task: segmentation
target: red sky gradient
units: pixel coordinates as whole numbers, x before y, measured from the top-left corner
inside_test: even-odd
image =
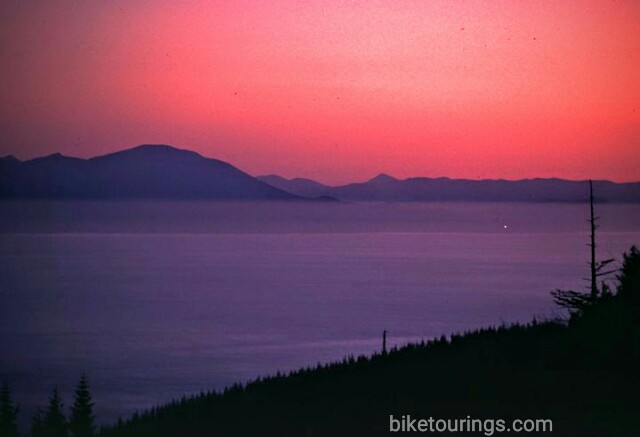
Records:
[[[172,144],[228,161],[252,174],[275,173],[288,177],[303,176],[334,184],[367,179],[383,171],[398,177],[415,176],[518,179],[527,177],[604,178],[619,181],[640,180],[640,6],[638,1],[360,1],[111,1],[3,0],[0,5],[0,155],[13,154],[23,159],[56,152],[87,158],[144,143]]]

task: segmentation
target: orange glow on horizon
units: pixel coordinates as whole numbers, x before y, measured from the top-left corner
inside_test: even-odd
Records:
[[[227,161],[252,174],[276,173],[286,177],[309,177],[333,184],[367,179],[382,171],[398,177],[425,176],[516,179],[529,177],[600,178],[622,181],[640,180],[640,83],[637,79],[640,62],[640,5],[634,1],[534,2],[356,1],[137,1],[84,2],[55,0],[48,2],[8,0],[0,4],[0,73],[2,77],[0,108],[2,135],[0,153],[26,158],[57,152],[85,158],[145,143],[168,143]]]

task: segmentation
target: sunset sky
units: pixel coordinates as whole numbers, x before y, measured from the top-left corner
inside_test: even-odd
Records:
[[[167,143],[227,161],[252,174],[276,173],[286,177],[303,176],[334,184],[367,179],[383,171],[398,177],[414,176],[515,179],[528,177],[603,178],[619,181],[640,180],[640,1],[567,1],[289,1],[123,1],[2,0],[0,12],[0,155],[12,154],[22,159],[58,152],[86,158],[146,143]]]

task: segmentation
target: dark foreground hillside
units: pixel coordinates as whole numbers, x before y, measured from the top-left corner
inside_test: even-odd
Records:
[[[397,419],[410,414],[411,418],[505,420],[508,427],[513,419],[552,419],[554,436],[637,436],[640,432],[640,419],[638,366],[640,361],[640,254],[634,249],[626,258],[616,291],[605,290],[575,312],[568,323],[550,321],[520,326],[491,328],[410,346],[368,358],[348,359],[342,362],[257,381],[230,389],[221,394],[211,393],[180,401],[148,412],[103,432],[103,436],[138,436],[271,435],[294,436],[375,435],[389,433],[390,415]],[[513,434],[493,432],[485,427],[478,435],[508,435]],[[550,435],[546,432],[525,435]]]

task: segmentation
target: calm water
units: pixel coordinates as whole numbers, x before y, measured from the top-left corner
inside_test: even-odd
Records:
[[[379,348],[382,329],[389,329],[391,345],[482,326],[558,315],[548,293],[555,288],[581,288],[587,272],[588,209],[585,205],[456,203],[424,204],[302,204],[138,202],[0,202],[0,377],[10,381],[27,421],[36,405],[44,405],[51,387],[57,385],[70,405],[72,388],[83,370],[90,376],[97,411],[103,423],[183,394],[216,388],[262,375],[338,359],[349,354],[368,354]],[[640,205],[602,205],[597,208],[601,218],[599,257],[617,257],[632,244],[640,244]]]

